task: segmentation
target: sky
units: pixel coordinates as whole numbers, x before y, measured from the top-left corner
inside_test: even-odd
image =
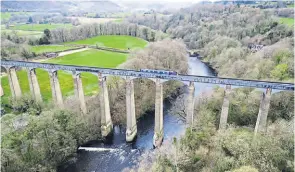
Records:
[[[120,2],[134,2],[138,3],[143,2],[161,2],[159,3],[164,2],[199,2],[202,0],[110,0],[108,1]],[[106,1],[108,0],[0,0],[1,1]],[[210,0],[213,1],[215,0]]]
[[[149,2],[199,2],[202,0],[139,0],[141,1],[137,0],[114,0],[112,1],[121,2],[135,2],[139,3],[140,1]]]

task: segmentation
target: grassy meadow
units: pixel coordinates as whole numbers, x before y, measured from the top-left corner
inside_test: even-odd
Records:
[[[31,51],[36,53],[39,54],[47,52],[54,52],[66,50],[73,48],[73,47],[68,46],[64,45],[43,45],[41,46],[33,46],[31,47]]]
[[[126,61],[128,55],[124,54],[111,52],[107,51],[104,51],[93,49],[85,51],[76,53],[44,61],[44,63],[66,64],[79,65],[85,65],[97,67],[114,68],[120,64]],[[39,84],[43,100],[47,101],[52,98],[51,91],[49,76],[46,70],[38,69],[36,71]],[[58,74],[60,84],[63,96],[68,96],[74,94],[74,88],[72,74],[64,71],[59,71]],[[89,73],[82,73],[82,77],[83,87],[85,95],[92,95],[98,92],[98,81],[97,76]],[[29,93],[30,91],[27,74],[28,73],[24,70],[17,72],[18,77],[21,87],[22,93]],[[5,94],[2,98],[3,103],[7,102],[8,98],[11,94],[7,76],[2,78],[1,80],[3,89]]]
[[[113,68],[122,63],[126,61],[127,57],[127,54],[111,52],[109,51],[98,50],[94,49],[90,49],[90,50],[79,52],[56,58],[51,59],[46,61],[46,62],[50,63],[63,64],[75,65],[88,66],[98,67]]]
[[[1,12],[1,21],[4,20],[8,20],[14,15],[27,15],[31,13],[29,12]]]
[[[1,12],[1,20],[5,20],[4,19],[6,20],[10,19],[11,15],[11,13],[7,12]]]
[[[104,47],[116,48],[117,49],[126,50],[129,48],[134,49],[139,48],[143,48],[147,45],[147,41],[143,40],[143,39],[130,36],[126,36],[110,35],[102,35],[104,36],[100,36],[89,38],[84,40],[80,40],[72,42],[64,43],[67,44],[81,44],[96,45]]]
[[[280,18],[280,22],[289,26],[292,27],[294,26],[294,18]]]

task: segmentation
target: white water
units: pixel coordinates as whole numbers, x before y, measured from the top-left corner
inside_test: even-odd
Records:
[[[92,147],[79,147],[78,150],[92,151],[97,152],[108,151],[112,152],[119,151],[122,149],[109,148],[106,148]]]

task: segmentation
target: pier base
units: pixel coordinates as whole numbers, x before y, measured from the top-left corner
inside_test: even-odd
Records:
[[[229,98],[231,90],[231,85],[226,85],[226,87],[224,93],[224,99],[222,107],[221,115],[220,117],[219,130],[221,130],[226,129],[228,116],[229,106]]]
[[[161,146],[163,139],[163,103],[163,86],[160,79],[156,79],[156,90],[155,107],[155,131],[153,139],[153,143],[155,147],[157,147]]]
[[[265,93],[263,91],[261,98],[260,104],[259,111],[255,127],[255,136],[258,132],[260,133],[264,133],[266,132],[267,124],[267,119],[270,103],[272,89],[268,88]]]
[[[135,111],[135,107],[134,92],[134,87],[133,80],[129,77],[127,77],[126,80],[126,108],[127,122],[126,137],[126,141],[129,142],[133,141],[135,138],[137,134],[137,128]]]
[[[98,77],[99,81],[100,93],[100,100],[101,118],[101,132],[103,137],[106,137],[111,134],[113,129],[113,125],[110,113],[109,100],[107,85],[106,81],[106,77],[99,74]]]

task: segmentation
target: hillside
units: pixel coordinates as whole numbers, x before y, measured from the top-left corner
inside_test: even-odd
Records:
[[[50,12],[56,11],[65,12],[69,11],[74,12],[78,11],[81,12],[116,12],[121,10],[120,6],[112,2],[108,1],[85,1],[81,2],[73,1],[22,1],[4,0],[6,1],[1,1],[1,11],[52,11]]]

